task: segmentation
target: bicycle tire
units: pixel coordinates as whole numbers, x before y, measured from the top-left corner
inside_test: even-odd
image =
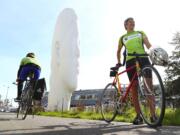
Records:
[[[16,114],[17,119],[19,117],[19,113],[20,105],[18,105],[17,111]],[[18,104],[19,104],[19,103],[18,102]]]
[[[164,86],[161,78],[158,72],[154,67],[149,65],[150,66],[144,66],[146,67],[142,68],[140,75],[138,77],[139,88],[138,91],[138,97],[141,113],[142,117],[146,124],[147,124],[151,127],[154,127],[161,126],[164,117],[165,111],[165,101]],[[147,75],[149,74],[150,76]],[[150,79],[151,78],[153,79]]]
[[[22,120],[25,120],[27,116],[29,110],[31,106],[32,100],[32,92],[31,91],[32,87],[30,82],[26,83],[26,85],[23,91],[24,92],[21,97],[21,100],[19,104],[19,111],[18,109],[19,113],[18,115],[21,115]]]
[[[26,95],[26,89],[25,91],[26,86],[22,92],[21,97],[21,99],[18,103],[17,116],[18,119],[20,114],[21,115],[21,119],[24,119],[24,111],[23,113],[24,107],[24,103],[23,103],[25,99],[24,100],[24,95]]]
[[[18,103],[17,115],[16,115],[18,119],[20,114],[22,118],[21,119],[25,118],[24,117],[24,113],[22,112],[24,107],[23,105],[24,99],[24,95],[26,95],[27,83],[26,81],[25,85],[24,90],[23,90],[21,95],[21,99]]]
[[[107,84],[103,91],[100,99],[101,113],[103,119],[108,123],[109,123],[114,120],[118,112],[117,111],[117,106],[118,94],[118,90],[116,86],[114,84],[110,83],[108,84]]]

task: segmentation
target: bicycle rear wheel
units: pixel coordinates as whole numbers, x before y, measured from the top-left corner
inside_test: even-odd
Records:
[[[154,67],[150,66],[145,66],[141,71],[140,75],[138,77],[139,84],[138,95],[141,114],[146,124],[147,124],[152,127],[155,127],[160,126],[163,120],[165,111],[165,102],[164,87],[160,76],[158,72]]]
[[[101,113],[104,120],[109,123],[114,120],[117,114],[117,106],[118,96],[118,92],[117,88],[114,84],[110,83],[105,87],[105,88],[102,93],[100,101],[101,107]]]
[[[24,96],[26,92],[23,90],[21,97],[21,101],[18,102],[17,116],[18,119],[20,116],[21,119],[25,119],[25,108],[26,108],[24,104],[25,98],[24,100]]]
[[[21,119],[24,120],[26,118],[29,111],[31,107],[32,100],[32,96],[31,91],[32,87],[30,84],[29,86],[25,88],[22,94],[22,96],[21,100],[19,104],[18,113],[17,118],[20,114]]]
[[[19,104],[17,110],[16,115],[18,119],[19,115],[20,103],[17,104]]]

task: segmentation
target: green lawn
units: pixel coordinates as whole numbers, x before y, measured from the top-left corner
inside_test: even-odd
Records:
[[[70,111],[68,112],[38,112],[37,115],[48,116],[57,117],[74,118],[86,119],[97,120],[102,120],[102,117],[100,113],[87,112],[77,111]],[[163,125],[167,125],[180,126],[180,109],[172,109],[168,108],[167,110],[166,108],[165,116],[163,121]],[[134,109],[131,109],[127,111],[126,114],[119,116],[121,115],[117,115],[116,119],[115,120],[115,121],[128,122],[132,122],[132,121],[135,116],[135,114]]]
[[[180,109],[173,109],[175,110],[171,109],[167,108],[169,109],[166,109],[165,116],[163,122],[164,125],[169,125],[180,126]]]

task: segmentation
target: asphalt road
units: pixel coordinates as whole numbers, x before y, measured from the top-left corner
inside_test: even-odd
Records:
[[[15,114],[11,113],[0,113],[0,135],[180,135],[180,127],[168,126],[163,126],[156,129],[150,128],[146,125],[141,125],[135,126],[129,123],[114,122],[110,124],[105,123],[104,121],[90,120],[77,119],[65,118],[47,117],[41,116],[35,116],[33,119],[32,116],[28,116],[27,119],[23,120],[17,119]]]

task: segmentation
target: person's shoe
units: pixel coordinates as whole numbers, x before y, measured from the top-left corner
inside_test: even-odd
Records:
[[[16,102],[18,102],[22,100],[20,99],[22,98],[18,97],[13,100]]]
[[[141,116],[137,115],[134,119],[132,123],[135,125],[138,125],[143,124],[143,120]]]

